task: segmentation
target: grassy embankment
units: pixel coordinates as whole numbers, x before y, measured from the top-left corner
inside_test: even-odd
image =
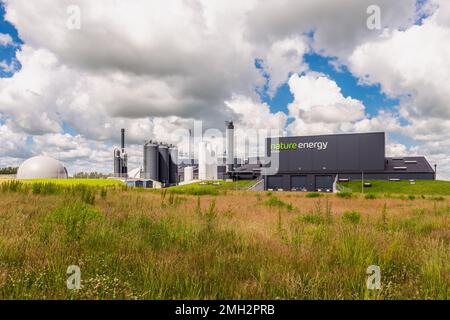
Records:
[[[450,195],[450,181],[426,181],[416,180],[413,185],[408,181],[381,181],[365,181],[372,184],[372,186],[363,188],[365,193],[374,193],[395,194],[418,195]],[[361,181],[351,181],[344,183],[340,182],[340,185],[352,189],[353,192],[361,193]]]
[[[16,183],[0,187],[0,299],[84,298],[105,299],[171,299],[180,298],[207,299],[223,298],[338,299],[449,299],[450,265],[449,198],[404,200],[395,198],[366,199],[354,195],[347,199],[333,195],[307,196],[311,194],[234,191],[231,184],[216,195],[195,196],[187,194],[180,195],[169,191],[139,192],[122,187],[55,186],[50,184],[24,184]],[[379,265],[382,273],[382,290],[370,291],[366,288],[366,270],[369,265]],[[66,286],[68,265],[77,265],[81,268],[82,290],[68,290]]]

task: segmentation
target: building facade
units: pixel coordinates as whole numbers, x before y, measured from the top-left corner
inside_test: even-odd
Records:
[[[365,180],[430,180],[435,179],[435,172],[424,157],[407,157],[389,158],[385,157],[385,132],[376,133],[363,133],[271,138],[267,139],[266,151],[267,163],[262,171],[265,190],[272,190],[332,191],[334,181]]]

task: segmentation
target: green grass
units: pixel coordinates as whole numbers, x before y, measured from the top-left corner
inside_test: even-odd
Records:
[[[122,182],[114,179],[76,179],[71,178],[67,179],[38,179],[20,180],[21,182],[28,183],[50,183],[60,185],[66,185],[70,186],[75,185],[100,186],[119,186],[124,184]]]
[[[382,181],[378,180],[376,181],[368,181],[373,185],[370,187],[365,187],[364,190],[367,193],[379,193],[394,194],[417,195],[450,195],[450,181],[444,181],[416,180],[414,185],[407,181]],[[346,183],[339,183],[343,186],[352,189],[353,192],[361,192],[361,181],[351,181]]]
[[[168,192],[179,194],[196,195],[217,195],[226,193],[226,191],[231,190],[245,190],[254,184],[254,180],[227,181],[220,180],[216,180],[214,181],[203,181],[185,185],[181,185],[167,188]]]
[[[309,198],[316,198],[321,197],[321,194],[318,192],[310,192],[306,194],[306,197]]]

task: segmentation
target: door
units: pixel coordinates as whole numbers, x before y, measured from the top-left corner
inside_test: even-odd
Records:
[[[316,191],[329,192],[331,192],[333,188],[333,176],[331,175],[321,175],[315,177],[315,185]]]
[[[266,189],[278,190],[283,188],[282,180],[282,176],[278,176],[274,175],[276,176],[267,176],[267,184]]]
[[[293,175],[295,176],[291,176],[291,190],[296,191],[306,191],[307,187],[307,176],[305,175]]]

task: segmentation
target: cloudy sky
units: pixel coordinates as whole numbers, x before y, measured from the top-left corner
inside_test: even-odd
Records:
[[[17,165],[32,155],[45,154],[61,159],[71,173],[83,170],[112,172],[111,149],[118,144],[120,127],[126,128],[132,167],[140,164],[143,139],[171,141],[174,131],[180,128],[192,128],[194,120],[202,120],[204,129],[223,128],[225,119],[233,119],[240,129],[277,129],[291,135],[349,132],[385,131],[388,135],[387,155],[426,155],[432,164],[438,163],[438,178],[450,180],[450,0],[213,0],[102,0],[4,0],[0,11],[0,166]],[[380,9],[380,29],[375,22],[372,4]]]

